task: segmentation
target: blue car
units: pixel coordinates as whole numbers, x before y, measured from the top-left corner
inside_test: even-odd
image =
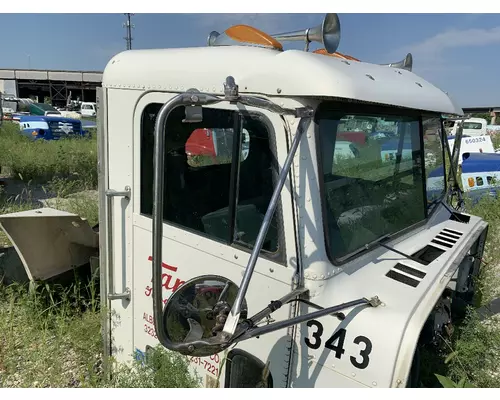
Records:
[[[41,139],[46,140],[56,140],[78,136],[81,137],[90,136],[88,131],[84,130],[81,121],[77,119],[67,118],[60,116],[50,115],[52,116],[43,116],[23,115],[15,119],[19,121],[21,134],[33,140],[37,140]]]

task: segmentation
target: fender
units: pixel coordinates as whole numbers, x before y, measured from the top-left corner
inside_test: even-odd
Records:
[[[342,315],[321,317],[317,320],[311,320],[301,326],[299,335],[302,363],[307,359],[313,364],[318,363],[318,379],[334,380],[333,375],[340,374],[368,387],[404,387],[411,369],[413,355],[423,326],[443,292],[450,283],[466,254],[489,226],[479,218],[471,216],[468,225],[447,219],[440,222],[435,220],[444,217],[445,210],[441,215],[436,216],[422,229],[390,245],[396,249],[413,255],[428,243],[440,249],[441,255],[425,265],[407,259],[388,249],[377,249],[343,267],[343,271],[332,278],[320,279],[310,276],[305,285],[310,288],[312,296],[309,301],[323,307],[338,304],[360,297],[378,296],[382,302],[381,307],[373,308],[361,306],[348,310]],[[432,242],[446,229],[460,233],[450,248]],[[295,386],[302,387],[305,383],[298,381]],[[314,311],[303,309],[303,313]],[[328,374],[331,378],[321,377]]]

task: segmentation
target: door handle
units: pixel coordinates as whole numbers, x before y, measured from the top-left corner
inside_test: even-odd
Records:
[[[105,193],[106,194],[107,222],[107,241],[108,247],[107,251],[108,257],[108,271],[109,287],[108,300],[115,300],[124,299],[130,301],[131,293],[130,288],[126,287],[124,292],[120,293],[115,293],[114,282],[114,257],[113,250],[114,248],[112,240],[113,237],[112,232],[112,224],[113,220],[112,215],[112,205],[114,197],[123,197],[130,201],[131,195],[131,188],[127,185],[122,192],[108,189]]]

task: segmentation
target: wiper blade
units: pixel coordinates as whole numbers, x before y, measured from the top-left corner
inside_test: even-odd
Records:
[[[385,248],[398,254],[403,256],[404,257],[409,259],[422,265],[426,265],[424,262],[414,257],[396,249],[385,244],[385,243],[382,242],[378,244],[380,245],[380,246]]]
[[[387,234],[374,241],[371,242],[358,250],[354,252],[349,254],[348,256],[353,256],[366,250],[370,250],[375,249],[377,245],[385,248],[402,256],[406,258],[422,265],[426,265],[424,262],[414,257],[392,247],[384,243],[388,241],[394,236],[391,234]]]
[[[391,239],[393,235],[389,234],[383,236],[375,241],[372,242],[368,245],[366,245],[366,249],[369,249],[378,245],[398,254],[408,259],[418,263],[422,265],[426,265],[424,262],[414,257],[394,248],[390,246],[385,243]]]

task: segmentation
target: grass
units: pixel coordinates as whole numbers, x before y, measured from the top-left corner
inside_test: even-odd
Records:
[[[101,314],[98,283],[94,278],[75,274],[69,282],[25,285],[16,284],[5,286],[0,283],[0,387],[197,387],[198,381],[187,373],[188,364],[184,357],[157,349],[146,362],[140,360],[130,365],[113,366],[114,372],[109,380],[109,371],[103,371],[102,360]],[[41,141],[33,142],[19,135],[17,125],[5,122],[0,132],[0,165],[21,182],[22,194],[13,197],[0,192],[0,214],[26,210],[43,206],[37,198],[41,194],[50,195],[47,206],[72,212],[88,219],[91,227],[98,222],[98,207],[97,198],[92,191],[97,189],[97,150],[96,131],[92,135],[92,139],[76,139],[46,142]],[[9,245],[8,240],[0,233],[0,245]]]
[[[102,361],[102,343],[100,323],[102,311],[99,296],[98,283],[93,277],[75,275],[69,282],[25,285],[0,285],[0,387],[198,387],[200,382],[189,374],[186,358],[158,348],[144,360],[138,360],[130,365],[113,365],[114,373],[109,377],[109,371],[104,371]],[[0,192],[0,214],[40,207],[39,192],[51,194],[54,199],[49,200],[49,206],[73,212],[87,218],[91,226],[98,222],[97,196],[92,195],[97,188],[97,144],[95,131],[91,139],[44,142],[32,142],[18,134],[16,124],[4,123],[0,135],[0,165],[9,169],[11,176],[20,179],[23,194],[18,196],[8,196]],[[426,367],[423,380],[426,388],[454,382],[481,387],[500,387],[500,378],[490,373],[500,353],[500,333],[479,321],[476,314],[470,311],[465,321],[457,327],[453,336],[439,357],[422,354],[422,362]],[[500,200],[486,198],[472,208],[471,213],[483,217],[490,224],[488,240],[484,257],[485,264],[478,282],[478,305],[483,305],[500,295],[500,283],[496,266],[500,264],[500,249],[494,239],[500,236]],[[0,246],[9,244],[0,232]],[[206,160],[194,160],[198,166],[206,164]],[[449,380],[438,380],[435,374],[440,374]]]
[[[188,363],[184,357],[164,351],[158,347],[149,359],[136,361],[131,365],[121,365],[115,368],[110,380],[102,364],[99,299],[95,282],[92,278],[85,286],[79,279],[71,285],[66,287],[59,285],[11,285],[7,287],[0,286],[0,387],[33,387],[38,388],[61,387],[99,387],[122,388],[155,387],[198,387],[198,380],[188,374]]]
[[[97,146],[96,137],[94,133],[91,139],[81,138],[75,138],[70,140],[50,141],[37,140],[32,141],[19,134],[17,124],[5,122],[2,128],[0,144],[0,166],[9,168],[12,174],[26,182],[41,183],[49,183],[53,180],[62,178],[72,183],[74,189],[84,190],[97,187]]]
[[[79,386],[90,378],[99,374],[100,351],[101,347],[99,332],[100,328],[97,299],[94,292],[94,301],[89,304],[85,300],[88,296],[78,282],[68,288],[43,285],[39,287],[12,285],[2,288],[0,295],[0,387],[70,387]]]
[[[94,280],[86,284],[76,277],[70,285],[18,285],[0,286],[0,387],[68,387],[84,385],[102,374],[99,368],[101,357],[101,347],[98,289]],[[10,180],[7,185],[18,185],[22,190],[21,195],[13,196],[0,192],[0,214],[36,208],[43,206],[37,199],[40,193],[54,197],[50,206],[74,212],[88,219],[91,226],[98,222],[98,208],[97,201],[79,196],[74,193],[97,188],[97,149],[95,135],[93,139],[45,142],[41,141],[33,142],[19,135],[17,124],[4,123],[0,135],[0,165],[10,173],[10,178],[17,178],[17,181]],[[1,232],[0,245],[11,245]]]
[[[445,348],[437,358],[434,353],[426,352],[422,354],[421,362],[424,367],[422,374],[422,381],[426,387],[440,387],[443,383],[435,374],[443,375],[456,383],[462,381],[475,387],[484,388],[500,388],[500,370],[498,360],[500,356],[500,319],[495,319],[491,322],[481,322],[475,309],[469,308],[464,320],[455,325],[455,331],[450,340],[445,342]],[[479,307],[487,305],[493,300],[500,297],[500,275],[499,271],[500,261],[499,245],[497,239],[500,234],[500,200],[486,197],[473,206],[467,205],[468,213],[482,217],[489,223],[488,239],[486,243],[481,271],[476,283],[475,306]]]

